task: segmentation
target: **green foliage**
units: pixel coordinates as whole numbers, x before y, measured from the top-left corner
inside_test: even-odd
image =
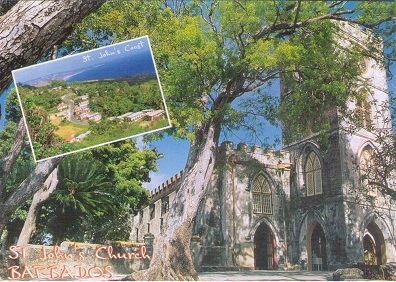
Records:
[[[100,37],[110,39],[115,42],[147,34],[150,38],[169,107],[173,126],[172,133],[177,137],[194,139],[199,128],[204,123],[219,120],[225,130],[245,128],[256,132],[264,131],[266,123],[263,119],[275,125],[277,119],[291,126],[298,135],[313,131],[326,131],[331,124],[326,114],[332,110],[341,110],[349,98],[358,95],[352,91],[358,69],[359,54],[363,50],[351,50],[351,54],[342,51],[335,39],[338,29],[327,18],[351,20],[374,28],[374,32],[386,36],[391,43],[394,21],[385,22],[394,12],[395,4],[385,3],[360,2],[348,5],[318,1],[303,1],[299,2],[281,1],[190,1],[181,6],[165,4],[161,1],[149,1],[127,2],[109,1],[96,13],[88,17],[71,39],[75,43],[84,38],[92,43]],[[272,95],[261,86],[270,81],[278,79],[280,74],[284,77],[292,94],[277,112],[278,101],[267,98]],[[233,101],[247,93],[252,101],[263,101],[265,109],[252,112],[249,103],[249,108],[238,107]],[[295,80],[297,72],[300,78]],[[358,16],[352,18],[353,13]]]
[[[59,103],[60,99],[63,94],[49,88],[53,86],[47,86],[42,89],[41,88],[27,87],[19,85],[18,88],[18,92],[21,98],[24,113],[28,127],[30,137],[34,146],[36,159],[42,159],[46,157],[50,157],[72,150],[73,145],[67,143],[60,137],[55,134],[57,127],[50,122],[49,113],[49,108],[54,107]],[[10,100],[14,105],[13,107],[9,107],[8,117],[15,119],[19,114],[19,107],[15,106],[15,100],[12,95]],[[55,82],[55,86],[59,83]]]
[[[141,188],[142,182],[147,182],[150,180],[148,172],[156,170],[156,160],[158,157],[155,151],[144,149],[141,152],[136,146],[136,142],[129,140],[124,142],[120,142],[96,148],[93,152],[94,157],[105,164],[106,173],[113,182],[114,188],[120,198],[121,196],[120,202],[124,203],[126,208],[135,210],[148,200],[148,195],[146,191]]]
[[[113,117],[121,115],[130,112],[137,112],[146,109],[163,109],[161,93],[156,79],[152,79],[152,80],[131,85],[126,81],[114,82],[79,83],[73,83],[73,87],[78,88],[79,92],[90,96],[89,106],[93,112],[100,112],[104,118]]]
[[[16,0],[8,0],[0,2],[0,16],[4,14],[15,5],[18,1]]]
[[[0,154],[2,155],[8,153],[12,147],[15,137],[15,133],[17,128],[17,124],[10,120],[0,133],[0,140],[2,141],[0,144]]]
[[[6,111],[6,124],[0,132],[0,156],[9,153],[13,145],[17,128],[17,124],[22,117],[17,95],[15,89],[12,89],[6,101],[5,113]],[[20,155],[16,161],[14,165],[10,175],[7,179],[6,185],[6,189],[8,192],[15,188],[27,177],[34,167],[34,163],[30,153],[30,146],[24,146]],[[26,145],[28,140],[26,136]]]
[[[82,218],[88,218],[91,223],[96,218],[111,213],[111,210],[115,208],[111,193],[111,182],[105,177],[103,165],[99,162],[95,162],[90,153],[83,153],[70,155],[63,160],[59,166],[58,171],[58,183],[57,188],[46,205],[47,214],[45,218],[49,221],[46,222],[47,229],[52,229],[54,243],[59,244],[67,235],[71,236],[70,228],[74,232]]]
[[[141,181],[145,182],[149,181],[149,172],[156,169],[156,165],[155,161],[157,158],[157,154],[153,151],[145,148],[142,152],[136,147],[136,142],[132,140],[128,140],[123,142],[119,142],[109,145],[98,147],[93,150],[93,156],[106,165],[106,172],[110,177],[115,179],[116,187],[120,187],[120,189],[124,189],[128,186],[127,182],[131,181],[132,185],[141,183]]]
[[[355,52],[352,45],[351,50],[346,51],[342,48],[334,35],[338,31],[337,26],[329,22],[318,22],[305,28],[304,34],[297,33],[290,37],[290,43],[298,47],[299,51],[293,62],[292,68],[290,72],[286,72],[283,76],[283,82],[287,85],[289,93],[284,96],[280,110],[280,118],[288,128],[294,130],[288,130],[289,136],[284,136],[286,142],[293,140],[300,134],[306,134],[315,132],[319,132],[323,133],[330,129],[332,112],[334,117],[335,110],[345,112],[348,99],[360,95],[357,91],[358,80],[357,79],[360,73],[358,63],[362,56]]]
[[[158,155],[155,151],[145,149],[141,151],[137,148],[135,141],[129,140],[96,148],[92,150],[73,154],[66,157],[59,166],[58,175],[59,184],[48,202],[43,205],[40,212],[39,227],[40,233],[36,235],[34,241],[38,243],[43,243],[48,234],[52,235],[52,242],[58,244],[64,240],[72,240],[82,242],[102,243],[108,240],[127,240],[130,232],[130,216],[143,205],[147,204],[150,197],[149,192],[142,187],[142,182],[149,181],[149,172],[156,170]]]
[[[20,94],[32,141],[37,159],[41,159],[73,151],[77,149],[121,139],[168,126],[166,120],[154,121],[147,121],[142,125],[138,122],[129,122],[109,121],[108,117],[115,117],[126,113],[135,112],[147,109],[164,109],[163,101],[157,80],[142,77],[137,81],[115,81],[108,82],[101,81],[85,83],[77,82],[54,81],[49,85],[38,88],[24,85],[17,85]],[[68,95],[68,99],[75,99],[76,103],[79,95],[89,95],[89,106],[92,112],[98,112],[102,114],[102,119],[99,123],[91,122],[89,127],[83,124],[83,133],[88,130],[93,133],[77,143],[68,143],[56,133],[61,127],[67,126],[68,122],[62,122],[59,127],[51,123],[51,114],[58,112],[56,108],[64,95]],[[78,136],[79,132],[75,130],[74,135]],[[80,125],[75,125],[75,129]]]
[[[37,107],[43,108],[47,113],[52,112],[56,112],[56,106],[62,102],[61,97],[71,92],[66,89],[66,82],[62,81],[53,81],[52,84],[38,88],[29,86],[19,85],[17,86],[23,105],[23,109],[25,110],[27,105],[25,105],[25,100],[29,98],[29,103]],[[60,88],[55,89],[57,87],[64,87]]]
[[[4,154],[9,153],[14,143],[18,124],[22,116],[16,91],[13,88],[10,92],[5,105],[5,115],[6,121],[5,125],[0,133],[0,157]],[[17,169],[18,171],[18,167],[23,166],[22,162],[30,163],[32,161],[30,148],[27,144],[28,141],[26,136],[25,140],[25,144],[19,157],[16,164]],[[12,170],[12,174],[18,175],[18,173]],[[25,175],[22,174],[18,176]],[[14,176],[10,176],[11,178]]]
[[[27,158],[19,157],[13,167],[13,169],[11,173],[7,179],[6,184],[6,188],[7,192],[8,192],[12,191],[18,187],[23,180],[25,180],[34,169],[35,168],[35,164],[31,158]]]
[[[12,147],[15,138],[16,128],[17,130],[17,125],[22,116],[21,110],[20,109],[17,95],[15,89],[10,91],[10,92],[8,97],[6,101],[5,112],[5,117],[7,121],[5,125],[0,133],[0,156],[9,152]]]
[[[10,92],[8,96],[6,101],[5,112],[5,118],[7,121],[11,121],[17,124],[22,116],[22,115],[17,94],[15,88],[13,88]]]

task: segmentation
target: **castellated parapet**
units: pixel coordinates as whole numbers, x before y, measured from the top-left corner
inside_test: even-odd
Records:
[[[250,148],[246,143],[239,143],[235,148],[233,142],[225,141],[219,146],[218,164],[215,170],[213,179],[209,185],[209,190],[217,189],[216,198],[206,197],[204,200],[209,208],[213,203],[219,201],[218,194],[224,192],[231,180],[230,175],[230,168],[234,163],[238,168],[238,175],[233,176],[244,186],[241,191],[249,191],[253,175],[246,174],[249,163],[256,162],[256,169],[254,173],[262,173],[265,171],[267,178],[271,179],[271,183],[278,183],[279,179],[272,179],[282,177],[278,168],[280,164],[285,164],[289,163],[287,151],[280,151],[276,152],[273,148],[264,150],[259,146],[255,145]],[[175,197],[177,191],[180,187],[183,174],[182,170],[161,184],[151,191],[151,198],[149,205],[140,210],[134,217],[134,222],[132,231],[130,236],[130,240],[136,242],[143,242],[145,234],[153,234],[154,236],[160,232],[170,206]],[[198,223],[195,229],[199,234],[200,225]],[[243,197],[251,197],[251,193],[247,192]],[[208,211],[201,210],[201,214],[207,214]],[[275,197],[273,203],[277,203]],[[226,162],[219,161],[226,160]]]
[[[239,143],[234,149],[234,143],[230,141],[224,141],[220,147],[220,152],[225,153],[228,157],[236,156],[238,161],[242,161],[250,159],[255,159],[265,165],[275,167],[279,166],[280,163],[285,164],[289,164],[289,155],[288,151],[283,150],[277,151],[271,148],[263,150],[261,146],[253,145],[249,151],[249,146],[245,143]],[[178,190],[183,173],[183,169],[176,174],[164,182],[159,185],[154,189],[150,191],[151,197],[150,203],[154,202],[162,197],[166,196],[175,191]]]
[[[220,148],[220,152],[230,157],[230,160],[238,163],[238,162],[242,163],[250,159],[254,159],[266,166],[275,168],[279,166],[279,164],[290,164],[290,156],[288,151],[284,150],[276,151],[272,148],[268,148],[264,149],[260,146],[254,144],[249,150],[249,146],[245,143],[239,143],[234,149],[234,143],[230,141],[226,141],[221,144]]]
[[[362,172],[372,171],[372,162],[369,158],[379,145],[370,129],[363,126],[356,134],[346,134],[342,128],[350,122],[335,109],[329,113],[332,127],[325,142],[316,132],[294,138],[295,128],[282,124],[284,150],[264,149],[256,145],[251,147],[243,143],[223,142],[217,149],[216,162],[209,182],[195,215],[191,241],[191,254],[197,271],[235,269],[285,269],[328,270],[353,266],[375,267],[396,261],[396,227],[395,223],[396,209],[394,202],[383,205],[384,199],[380,190],[368,184]],[[365,59],[362,74],[357,78],[363,85],[356,90],[369,94],[364,104],[350,100],[346,106],[350,111],[363,107],[369,114],[362,116],[365,125],[369,123],[378,129],[392,129],[386,122],[390,115],[389,108],[380,107],[388,102],[388,94],[385,69],[375,57],[382,53],[381,43],[374,40],[373,45],[380,51]],[[150,205],[144,208],[134,219],[130,240],[143,242],[146,234],[156,235],[161,231],[160,227],[180,185],[182,177],[180,173],[153,190]],[[363,49],[371,47],[366,40],[372,36],[368,31],[362,31],[356,26],[346,24],[340,24],[341,29],[337,36],[341,47],[348,49],[353,45]],[[280,84],[281,99],[286,98],[287,86],[281,79]]]
[[[183,174],[183,170],[182,170],[158,186],[153,190],[150,192],[151,196],[150,204],[161,198],[168,195],[179,188],[181,179]]]
[[[272,148],[264,149],[257,145],[249,146],[244,143],[240,143],[235,146],[233,142],[227,141],[220,145],[212,180],[209,184],[208,191],[200,203],[196,216],[193,232],[192,255],[195,263],[201,271],[216,269],[233,269],[237,264],[240,269],[253,269],[255,255],[254,246],[255,230],[265,221],[272,237],[267,239],[276,242],[276,251],[278,258],[270,261],[264,258],[266,266],[276,267],[275,264],[286,262],[286,248],[285,244],[287,232],[283,223],[286,219],[287,209],[286,203],[289,197],[289,187],[290,163],[288,151],[276,151]],[[257,197],[261,197],[261,204],[257,205]]]

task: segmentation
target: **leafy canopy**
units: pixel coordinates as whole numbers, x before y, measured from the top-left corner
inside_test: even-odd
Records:
[[[348,99],[359,95],[353,91],[354,79],[359,71],[360,49],[351,48],[350,52],[339,52],[342,48],[336,39],[339,27],[334,21],[347,21],[371,28],[375,34],[383,37],[387,52],[387,63],[391,62],[395,56],[394,27],[395,3],[362,2],[288,1],[186,1],[178,2],[156,1],[109,1],[99,10],[85,19],[68,42],[69,52],[76,48],[81,50],[148,34],[151,42],[174,126],[171,130],[175,137],[195,139],[197,131],[205,123],[215,122],[228,130],[236,130],[244,127],[257,133],[265,130],[265,123],[249,123],[258,116],[275,124],[279,120],[286,123],[300,133],[326,130],[331,125],[326,113],[334,109],[342,110]],[[265,87],[278,79],[284,76],[291,94],[290,99],[280,107],[279,99]],[[237,103],[245,93],[249,93],[248,100]],[[318,117],[315,123],[308,123],[313,117]],[[371,46],[365,43],[369,51]]]

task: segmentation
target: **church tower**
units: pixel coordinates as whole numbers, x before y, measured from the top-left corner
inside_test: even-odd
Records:
[[[295,262],[305,262],[309,270],[332,270],[344,265],[352,265],[360,263],[378,265],[395,260],[394,233],[392,220],[396,215],[391,206],[385,204],[386,199],[375,185],[370,184],[374,174],[373,154],[381,144],[377,142],[376,132],[391,130],[389,109],[387,106],[388,96],[386,72],[382,65],[382,48],[362,61],[362,70],[357,91],[361,93],[362,99],[348,102],[348,115],[342,115],[336,111],[330,113],[332,126],[327,143],[320,142],[320,135],[315,133],[302,137],[287,140],[284,149],[290,151],[290,161],[293,167],[290,180],[290,210],[292,218],[289,227],[290,259]],[[376,40],[369,31],[363,30],[356,26],[341,23],[340,31],[337,36],[344,47],[349,48],[351,42],[364,50],[366,40]],[[281,97],[285,96],[286,86],[281,84]],[[294,129],[284,126],[284,136]]]
[[[362,61],[356,89],[361,94],[359,99],[348,101],[346,112],[334,110],[328,112],[331,123],[327,142],[323,142],[320,134],[314,132],[301,136],[290,138],[295,131],[287,123],[283,126],[284,146],[279,152],[241,143],[234,146],[233,142],[223,142],[218,149],[218,155],[208,188],[200,203],[193,224],[191,242],[191,255],[197,270],[263,270],[286,269],[330,270],[363,264],[376,266],[396,260],[396,226],[393,220],[396,216],[396,206],[382,193],[376,173],[378,169],[374,157],[381,147],[377,133],[391,132],[386,72],[382,65],[381,44],[377,44],[376,52],[364,43],[374,39],[370,32],[347,24],[341,25],[336,37],[346,51],[352,46],[366,50],[370,49],[370,55]],[[180,184],[182,172],[153,190],[151,202],[134,217],[131,239],[141,243],[158,235]],[[286,84],[281,81],[281,99],[289,93]]]

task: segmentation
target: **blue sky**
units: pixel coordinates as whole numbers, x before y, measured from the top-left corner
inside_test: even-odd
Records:
[[[152,142],[151,142],[150,146],[141,142],[142,138],[137,138],[138,142],[140,148],[145,147],[153,148],[154,147],[158,148],[158,152],[164,154],[164,157],[158,160],[158,172],[150,172],[151,182],[143,185],[146,189],[152,190],[176,174],[180,171],[183,170],[187,160],[187,156],[190,146],[190,142],[186,140],[175,140],[172,136],[168,136],[164,138],[164,139]]]
[[[161,140],[155,141],[148,145],[142,143],[142,137],[137,137],[138,143],[140,147],[149,146],[150,148],[157,147],[159,152],[165,156],[157,162],[159,163],[158,172],[151,172],[150,175],[152,180],[151,183],[146,183],[144,186],[150,190],[155,188],[162,183],[183,169],[186,163],[190,142],[186,140],[175,140],[169,136]],[[62,71],[76,70],[76,66],[80,67],[83,65],[89,67],[102,64],[108,60],[114,59],[114,56],[102,56],[108,53],[115,53],[117,57],[127,56],[132,52],[143,52],[152,51],[147,48],[132,50],[130,47],[143,40],[143,44],[147,43],[147,38],[143,37],[118,44],[103,47],[99,49],[65,57],[59,60],[62,62]],[[16,72],[19,81],[24,82],[54,72],[54,67],[59,68],[59,64],[52,64],[50,62],[41,64],[41,71],[37,71],[37,65],[22,69]],[[235,146],[241,142],[247,142],[249,146],[253,145],[252,141],[246,140],[243,132],[236,132],[236,135],[223,136],[221,141],[228,140],[233,141]],[[271,137],[280,136],[280,129],[268,126],[265,135]],[[0,102],[2,110],[2,115],[0,121],[0,131],[4,124],[4,102],[6,95],[0,95]],[[389,83],[389,90],[395,92],[396,90],[396,76]],[[274,84],[272,91],[275,93],[278,92],[279,84]],[[396,74],[394,66],[391,73]]]
[[[1,108],[0,125],[0,131],[1,131],[4,125],[5,121],[5,103],[8,96],[9,91],[14,87],[13,83],[4,93],[0,95],[0,104]]]
[[[156,141],[150,144],[153,147],[157,147],[159,152],[164,154],[164,157],[158,161],[159,164],[157,172],[151,172],[150,176],[152,180],[151,183],[145,183],[144,187],[150,190],[155,188],[182,170],[183,170],[186,163],[188,151],[189,151],[190,142],[186,140],[175,140],[171,137],[167,137],[162,140]],[[239,132],[235,132],[235,135],[228,135],[226,139],[223,135],[220,141],[225,141],[225,140],[234,142],[235,148],[238,143],[245,142],[250,146],[258,144],[246,139],[243,131]],[[281,139],[281,130],[272,126],[267,126],[266,129],[265,136],[272,138],[277,136]],[[393,66],[391,70],[394,75],[392,80],[388,81],[388,86],[389,92],[396,92],[396,66]],[[275,82],[270,91],[279,92],[279,84]],[[141,138],[139,139],[140,148],[146,145],[141,142]],[[274,148],[276,149],[280,149],[281,144]]]
[[[142,137],[137,138],[138,142],[140,148],[147,147],[152,148],[156,147],[159,153],[164,154],[164,157],[158,160],[158,172],[150,172],[151,182],[149,183],[145,183],[144,185],[147,189],[152,190],[184,169],[186,163],[190,145],[190,141],[186,140],[175,140],[172,136],[168,136],[163,139],[152,142],[149,145],[142,142]],[[255,140],[248,136],[246,130],[238,130],[231,133],[227,131],[227,134],[222,133],[220,137],[220,144],[224,141],[232,141],[235,147],[240,143],[245,143],[250,147],[254,145],[261,145],[261,140]],[[260,137],[269,137],[268,143],[273,143],[276,137],[281,138],[281,130],[279,127],[275,127],[268,124]],[[279,95],[279,81],[272,83],[271,87],[264,86],[270,94],[277,96]],[[239,99],[232,105],[236,108],[240,108],[238,105]],[[281,144],[277,144],[273,149],[280,149]]]
[[[110,66],[112,61],[116,60],[129,59],[132,57],[140,58],[149,54],[151,56],[151,49],[148,43],[148,36],[135,39],[89,51],[68,56],[55,60],[41,63],[13,71],[14,78],[19,83],[24,83],[41,77],[58,73],[73,71],[77,71],[84,68],[92,68],[103,65],[107,65]]]
[[[157,147],[159,152],[165,155],[159,161],[158,172],[150,172],[151,182],[149,183],[145,183],[144,185],[147,189],[152,190],[179,172],[184,169],[186,162],[190,144],[189,140],[175,140],[172,136],[168,136],[163,139],[153,142],[149,145],[142,142],[143,137],[139,137],[135,138],[138,142],[140,149],[148,145],[150,148]],[[235,146],[240,142],[242,142],[244,137],[243,132],[237,132],[237,135],[226,139],[233,141]],[[280,135],[280,130],[272,127],[268,127],[268,131],[265,133],[270,136]],[[4,101],[6,95],[0,95],[0,102],[2,105],[2,119],[0,119],[0,130],[2,129],[4,120],[4,107],[1,101]],[[392,80],[388,83],[390,91],[396,92],[396,77],[394,76]],[[394,66],[392,73],[396,73],[396,70]],[[272,91],[276,91],[277,84]]]

